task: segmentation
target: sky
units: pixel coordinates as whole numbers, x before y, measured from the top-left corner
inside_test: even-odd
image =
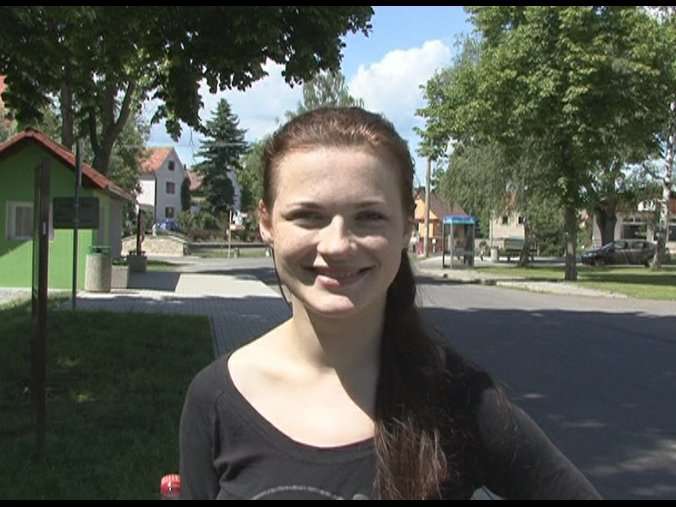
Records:
[[[411,7],[407,6],[377,6],[371,19],[372,29],[367,38],[360,32],[356,34],[348,33],[343,39],[345,45],[341,67],[352,96],[363,100],[366,109],[380,113],[393,122],[398,131],[408,142],[416,164],[416,185],[424,185],[426,161],[415,153],[420,140],[412,128],[424,126],[424,121],[415,115],[416,109],[424,106],[422,85],[438,71],[450,65],[457,51],[456,42],[461,35],[469,35],[473,29],[462,6]],[[212,95],[205,86],[200,87],[204,104],[199,116],[203,121],[210,120],[218,102],[223,97],[229,102],[232,111],[239,119],[239,127],[246,130],[245,138],[249,142],[258,141],[281,125],[285,112],[295,110],[302,97],[302,87],[297,85],[292,88],[285,83],[281,74],[282,66],[269,61],[264,68],[270,75],[255,83],[245,91],[229,90]],[[174,142],[161,123],[152,126],[148,146],[173,146],[184,164],[191,167],[200,160],[196,157],[200,144],[200,135],[184,125],[183,133],[178,142]],[[155,106],[151,103],[145,109],[149,118]]]

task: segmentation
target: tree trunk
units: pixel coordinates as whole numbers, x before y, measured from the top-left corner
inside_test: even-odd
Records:
[[[615,227],[617,222],[616,211],[616,203],[609,203],[604,206],[600,206],[596,208],[596,213],[598,224],[601,234],[601,244],[604,245],[613,241],[614,241]]]
[[[660,202],[660,214],[656,232],[657,238],[657,243],[653,263],[653,269],[661,269],[663,260],[665,256],[666,245],[668,241],[670,216],[669,203],[671,191],[672,173],[674,153],[674,114],[676,114],[676,102],[671,102],[670,106],[669,129],[668,133],[665,172],[662,182],[662,198]]]
[[[114,101],[110,98],[114,96],[114,91],[106,90],[104,100],[104,111],[102,117],[103,122],[101,140],[95,143],[92,137],[92,146],[94,150],[94,156],[93,167],[104,175],[108,173],[113,146],[120,134],[130,115],[133,98],[136,88],[135,83],[130,83],[127,87],[117,120],[114,119]],[[92,136],[96,136],[95,127]],[[90,117],[90,128],[92,122]]]
[[[529,267],[530,252],[530,248],[532,232],[529,223],[528,218],[524,215],[524,241],[517,266],[520,267]]]
[[[566,204],[564,213],[565,219],[565,246],[566,250],[565,255],[565,281],[577,281],[576,258],[576,253],[577,231],[578,226],[577,221],[577,210],[572,204]]]
[[[61,144],[71,150],[72,150],[75,139],[74,136],[74,131],[73,98],[72,90],[67,82],[68,74],[65,75],[66,79],[62,84],[60,92],[60,107],[62,120],[61,131]]]

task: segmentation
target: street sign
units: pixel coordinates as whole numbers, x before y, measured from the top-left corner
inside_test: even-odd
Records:
[[[55,197],[53,200],[53,229],[75,229],[75,199],[72,197]],[[99,200],[95,197],[79,197],[79,218],[78,229],[97,229],[99,226]]]

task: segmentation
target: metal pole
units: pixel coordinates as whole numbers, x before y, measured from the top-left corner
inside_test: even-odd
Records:
[[[424,243],[424,256],[426,259],[429,255],[429,228],[430,206],[430,190],[431,168],[431,158],[428,158],[428,162],[426,176],[425,204],[425,209],[424,226],[425,230]]]
[[[78,263],[78,243],[79,221],[79,191],[81,184],[81,143],[80,139],[77,139],[76,144],[76,171],[74,197],[74,218],[73,241],[73,257],[72,280],[72,310],[76,310],[77,277]]]
[[[232,210],[229,210],[228,219],[228,226],[227,224],[228,230],[228,253],[227,257],[230,258],[231,256],[231,228],[232,214]]]

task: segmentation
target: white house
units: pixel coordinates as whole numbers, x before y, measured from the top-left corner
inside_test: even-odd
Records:
[[[176,219],[181,211],[181,186],[187,175],[185,167],[173,147],[149,147],[150,157],[142,163],[140,183],[141,187],[141,192],[137,200],[142,207],[148,210],[152,208],[153,224],[164,219]]]

